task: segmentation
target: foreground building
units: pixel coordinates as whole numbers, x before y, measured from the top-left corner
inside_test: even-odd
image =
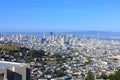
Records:
[[[12,62],[0,61],[0,80],[30,80],[30,65],[29,64],[19,63]]]

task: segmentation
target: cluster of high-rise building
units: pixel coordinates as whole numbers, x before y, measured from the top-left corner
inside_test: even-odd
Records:
[[[47,52],[48,53],[50,53],[50,55],[61,54],[62,58],[66,61],[62,63],[62,67],[66,68],[65,72],[68,76],[72,78],[73,74],[75,79],[77,75],[77,78],[85,78],[88,71],[90,71],[94,73],[96,77],[104,73],[108,75],[112,73],[113,73],[120,68],[120,64],[119,66],[120,60],[120,56],[119,58],[120,52],[120,42],[111,40],[112,41],[93,39],[88,37],[84,37],[77,35],[65,34],[67,35],[53,35],[51,32],[51,35],[44,35],[41,37],[33,35],[27,36],[22,34],[18,35],[6,36],[1,36],[0,39],[1,45],[6,43],[13,44],[13,43],[18,45],[32,49],[39,50],[41,49]],[[44,74],[45,73],[41,71],[40,64],[38,64],[39,68],[33,68],[32,74],[33,74],[34,77],[34,69],[35,71],[39,77],[40,79],[40,74]],[[50,69],[54,71],[54,70],[59,69],[59,67],[55,69],[55,68],[53,70],[53,66],[49,64],[50,65],[44,65],[45,69]],[[46,78],[53,78],[51,77],[55,74],[47,75],[46,74]],[[45,61],[44,58],[43,61]],[[33,63],[35,64],[34,61]],[[55,63],[54,66],[55,67]]]

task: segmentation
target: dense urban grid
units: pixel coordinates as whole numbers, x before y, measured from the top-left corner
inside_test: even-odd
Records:
[[[56,79],[61,80],[68,79],[77,79],[84,80],[84,79],[88,80],[87,77],[88,75],[93,74],[95,79],[99,78],[101,75],[105,74],[105,76],[108,76],[115,73],[115,71],[119,70],[120,66],[120,42],[118,41],[110,40],[112,41],[94,39],[89,37],[83,37],[78,35],[66,34],[64,35],[60,34],[56,34],[56,35],[51,32],[50,35],[37,36],[33,35],[26,35],[22,34],[9,36],[5,35],[4,34],[0,36],[0,59],[3,61],[19,62],[30,63],[31,67],[31,80],[51,79]]]

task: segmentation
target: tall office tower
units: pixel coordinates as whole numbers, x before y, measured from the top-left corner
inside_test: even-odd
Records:
[[[12,62],[0,61],[0,80],[30,80],[30,65],[29,64],[19,63]]]
[[[53,34],[53,32],[50,32],[51,37]]]
[[[50,40],[52,40],[53,32],[50,32]]]

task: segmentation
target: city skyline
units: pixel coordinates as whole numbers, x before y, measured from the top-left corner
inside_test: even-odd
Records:
[[[120,32],[120,27],[119,29],[120,24],[119,23],[120,17],[120,13],[119,9],[120,7],[119,3],[120,1],[116,0],[83,0],[85,1],[79,0],[58,0],[60,1],[52,0],[16,0],[18,1],[13,0],[9,1],[10,0],[1,0],[0,3],[0,25],[1,27],[0,32],[49,32],[51,31],[56,32],[60,32],[79,31],[105,31]]]

